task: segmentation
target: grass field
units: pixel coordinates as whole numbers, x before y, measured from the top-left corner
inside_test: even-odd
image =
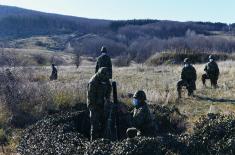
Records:
[[[232,67],[235,63],[234,61],[228,61],[224,62],[219,62],[219,65],[221,74],[218,83],[219,88],[215,90],[210,87],[209,80],[206,88],[203,87],[200,78],[203,73],[204,65],[200,64],[195,65],[198,77],[197,82],[197,89],[195,92],[195,97],[188,97],[185,88],[183,91],[183,99],[177,100],[176,84],[179,79],[182,66],[178,65],[166,65],[155,67],[134,64],[128,67],[116,68],[113,69],[113,80],[117,81],[118,92],[119,100],[129,105],[131,104],[131,99],[127,97],[129,93],[133,93],[137,90],[141,89],[146,92],[149,104],[158,104],[170,106],[175,106],[179,108],[180,112],[188,116],[189,124],[188,131],[191,132],[194,122],[201,116],[211,112],[227,114],[231,114],[235,113],[235,68]],[[83,61],[82,65],[78,69],[74,66],[58,66],[58,81],[49,81],[49,77],[51,70],[50,66],[26,67],[16,67],[11,69],[14,74],[21,79],[24,95],[29,96],[30,100],[25,100],[22,104],[23,109],[35,114],[36,115],[43,115],[43,110],[50,108],[69,107],[76,104],[86,102],[86,94],[87,84],[89,80],[94,73],[94,62]],[[2,102],[0,110],[1,110],[1,116],[0,118],[2,124],[7,120],[8,115]]]
[[[183,98],[179,100],[177,99],[176,84],[179,79],[182,66],[175,65],[152,67],[141,65],[133,65],[129,67],[118,68],[114,68],[113,75],[113,80],[117,81],[118,87],[119,99],[130,104],[130,99],[126,98],[128,93],[133,93],[137,90],[142,89],[147,93],[147,97],[150,104],[154,104],[155,103],[179,107],[182,113],[186,114],[191,120],[195,120],[201,115],[206,114],[210,110],[227,114],[235,112],[235,69],[231,66],[235,66],[235,62],[231,61],[226,62],[219,62],[219,65],[221,74],[218,82],[219,88],[215,90],[210,87],[209,80],[206,88],[203,87],[200,78],[203,73],[204,65],[195,65],[198,77],[197,82],[197,89],[195,92],[196,97],[187,97],[186,89],[184,91]],[[94,71],[94,67],[92,63],[85,63],[77,69],[75,66],[59,66],[58,69],[59,80],[51,82],[47,80],[50,74],[50,67],[37,67],[32,69],[28,68],[18,68],[16,72],[22,72],[19,70],[24,70],[24,74],[22,77],[32,83],[41,83],[54,92],[52,94],[62,95],[61,100],[58,99],[57,104],[63,104],[74,104],[77,102],[86,102],[86,87],[88,82]],[[66,94],[71,96],[67,97],[66,98]]]

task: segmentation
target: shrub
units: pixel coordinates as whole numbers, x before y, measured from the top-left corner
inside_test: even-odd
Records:
[[[118,57],[114,60],[113,61],[114,66],[120,67],[129,66],[131,61],[131,58],[129,56],[123,55],[124,56],[120,56]]]
[[[37,55],[33,55],[34,60],[38,63],[36,64],[42,65],[46,65],[47,61],[48,62],[47,58],[39,54],[35,54]]]
[[[192,154],[201,154],[205,155],[220,154],[235,154],[235,134],[234,136],[235,128],[235,117],[231,115],[229,116],[222,115],[218,114],[209,114],[206,116],[204,116],[199,119],[200,120],[196,122],[194,129],[194,133],[189,139],[189,144],[190,150]]]
[[[161,52],[163,53],[158,53],[149,58],[146,62],[146,64],[153,66],[165,64],[179,64],[183,63],[183,61],[186,57],[190,59],[192,63],[204,63],[208,61],[208,58],[211,54],[216,58],[214,59],[222,61],[230,59],[235,60],[235,57],[231,56],[230,54],[222,53],[202,53],[188,52],[190,53],[184,52],[179,52],[181,53],[175,52]]]

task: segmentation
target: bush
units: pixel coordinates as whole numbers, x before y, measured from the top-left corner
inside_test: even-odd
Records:
[[[187,118],[186,116],[181,114],[178,109],[174,107],[172,108],[165,106],[155,105],[151,105],[150,108],[153,112],[153,114],[154,122],[157,124],[158,130],[157,132],[160,134],[170,133],[173,134],[180,134],[186,131],[187,129]]]
[[[118,57],[114,60],[113,61],[114,66],[120,67],[129,66],[131,61],[131,58],[128,56],[122,55],[124,56],[120,56]]]
[[[161,52],[163,53],[158,53],[149,58],[146,62],[146,64],[153,66],[155,66],[165,64],[182,64],[184,59],[187,58],[189,58],[193,64],[198,63],[203,63],[208,62],[208,56],[212,54],[215,58],[217,60],[222,61],[230,59],[235,60],[235,57],[231,56],[230,54],[222,53],[202,53],[188,52],[190,53],[184,52],[179,52],[181,53],[175,52]]]
[[[189,139],[189,146],[191,153],[191,154],[202,155],[227,154],[226,155],[232,154],[230,155],[235,154],[235,117],[231,115],[229,116],[222,115],[218,114],[209,114],[206,116],[204,116],[200,118],[198,122],[196,122],[194,129],[194,133]]]
[[[46,65],[48,61],[47,58],[39,54],[37,54],[33,56],[34,60],[38,63],[36,64],[42,65]]]

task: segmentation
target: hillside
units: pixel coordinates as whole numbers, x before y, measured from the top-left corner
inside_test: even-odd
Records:
[[[218,23],[204,22],[183,22],[163,20],[151,20],[151,19],[115,21],[108,20],[88,19],[84,18],[45,13],[21,8],[5,6],[0,6],[0,41],[2,40],[1,46],[9,48],[34,49],[42,49],[56,51],[67,51],[77,53],[80,55],[96,57],[99,53],[99,49],[103,45],[107,46],[109,53],[112,57],[125,58],[125,61],[133,60],[139,63],[143,63],[144,62],[156,53],[168,51],[173,52],[203,53],[220,52],[231,53],[235,52],[235,24]]]
[[[99,30],[108,25],[109,22],[104,20],[99,20],[82,18],[69,16],[45,13],[31,10],[24,9],[15,7],[5,6],[0,5],[0,38],[16,38],[28,37],[36,35],[46,35],[65,34],[75,32],[82,33],[95,32]]]

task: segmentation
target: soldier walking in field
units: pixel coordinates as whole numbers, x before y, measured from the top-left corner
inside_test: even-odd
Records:
[[[87,106],[90,112],[90,121],[91,125],[90,136],[91,141],[97,139],[97,138],[101,138],[104,132],[105,122],[105,103],[109,103],[110,99],[111,89],[111,85],[109,81],[110,76],[109,73],[109,68],[105,67],[101,67],[98,71],[90,80],[88,84],[87,101]]]
[[[193,95],[193,91],[196,90],[196,86],[195,81],[196,83],[197,76],[195,68],[191,65],[190,60],[187,58],[185,58],[184,61],[184,66],[181,73],[181,79],[177,84],[178,98],[181,98],[181,91],[183,86],[185,86],[188,91],[188,96],[192,96]]]
[[[52,69],[52,72],[50,78],[50,80],[57,80],[58,76],[57,74],[57,70],[54,64],[51,65]]]
[[[131,118],[131,124],[132,128],[128,128],[127,131],[127,135],[130,139],[131,138],[137,135],[137,131],[143,136],[154,136],[156,132],[156,128],[153,122],[152,116],[151,116],[149,108],[146,102],[147,99],[146,96],[145,92],[141,90],[138,90],[133,96],[133,102],[132,100],[134,107],[133,114]]]
[[[219,68],[216,62],[215,63],[215,59],[211,54],[209,57],[209,61],[206,65],[204,69],[204,70],[206,73],[202,75],[202,82],[205,87],[206,85],[206,79],[210,79],[211,85],[214,89],[215,88],[217,87],[217,83],[218,79],[220,73]]]
[[[95,72],[96,74],[100,68],[103,67],[107,67],[108,69],[109,75],[109,79],[112,79],[112,64],[110,56],[107,55],[107,51],[106,47],[102,46],[101,50],[101,54],[98,58],[96,63],[96,67]]]

